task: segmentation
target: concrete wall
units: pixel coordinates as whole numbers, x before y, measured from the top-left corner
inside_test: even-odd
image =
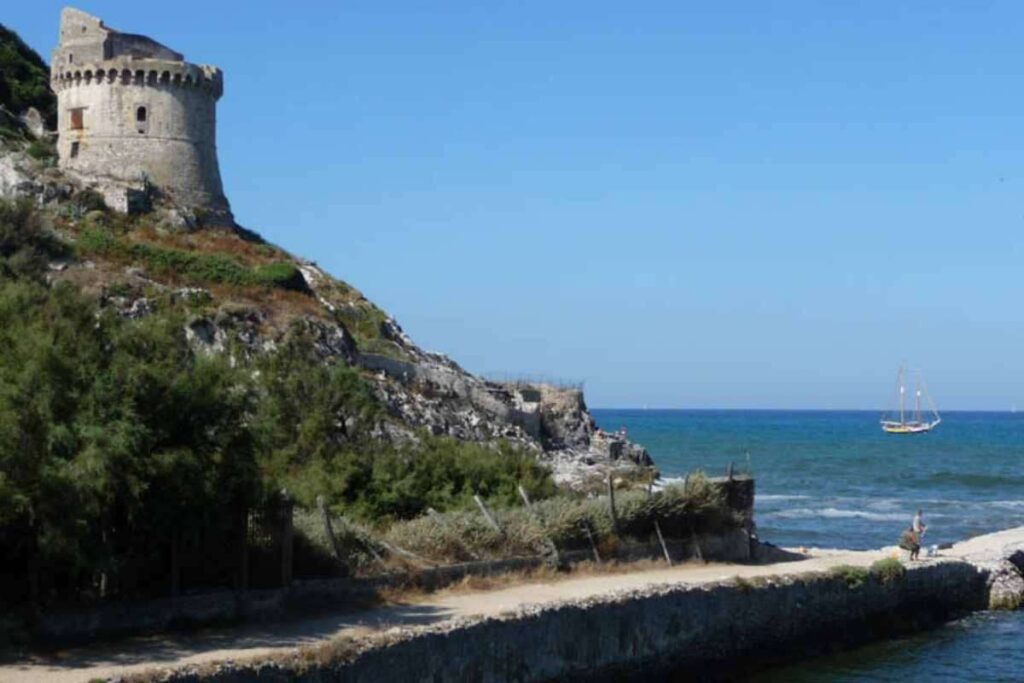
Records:
[[[903,630],[911,630],[984,605],[985,576],[965,561],[913,567],[904,578],[885,585],[873,580],[858,588],[849,588],[843,579],[821,576],[804,579],[789,578],[758,587],[727,582],[704,587],[671,586],[524,611],[508,616],[385,634],[373,643],[358,643],[331,664],[293,667],[286,664],[226,665],[202,677],[183,671],[167,680],[227,683],[282,681],[367,683],[381,681],[463,681],[486,682],[568,680],[659,680],[672,676],[718,674],[727,677],[737,661],[777,660],[841,643],[853,644]]]

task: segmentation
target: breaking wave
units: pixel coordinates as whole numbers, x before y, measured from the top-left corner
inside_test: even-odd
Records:
[[[848,510],[831,507],[824,508],[795,508],[764,513],[763,517],[768,518],[797,519],[819,518],[834,519],[861,519],[873,521],[908,521],[908,512],[891,512],[887,513],[856,510]]]

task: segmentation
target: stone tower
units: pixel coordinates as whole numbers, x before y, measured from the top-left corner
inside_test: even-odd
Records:
[[[53,53],[51,81],[58,98],[59,159],[61,168],[101,190],[110,205],[125,212],[147,186],[154,186],[180,205],[198,209],[215,222],[231,222],[230,210],[222,186],[216,150],[216,103],[223,93],[223,74],[217,67],[187,63],[184,56],[144,36],[118,32],[105,26],[99,19],[77,9],[65,8],[61,14],[60,43]]]

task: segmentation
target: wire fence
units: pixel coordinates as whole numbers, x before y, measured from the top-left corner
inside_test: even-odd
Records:
[[[504,373],[485,373],[481,376],[487,381],[516,389],[536,387],[541,385],[553,387],[562,390],[571,390],[584,391],[585,381],[542,374]]]

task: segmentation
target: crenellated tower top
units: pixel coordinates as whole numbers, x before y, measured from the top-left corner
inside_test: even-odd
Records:
[[[61,14],[60,41],[52,55],[51,84],[58,97],[58,145],[61,167],[97,187],[116,208],[130,209],[131,197],[152,186],[182,204],[204,210],[204,214],[222,222],[232,220],[223,192],[216,152],[216,103],[224,91],[224,75],[218,67],[188,63],[182,54],[146,36],[121,32],[108,27],[98,18],[75,8],[65,8]]]

